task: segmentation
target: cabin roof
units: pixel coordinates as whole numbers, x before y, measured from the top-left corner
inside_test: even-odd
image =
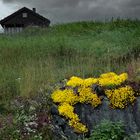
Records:
[[[31,13],[33,15],[42,20],[48,22],[46,23],[50,23],[50,20],[33,11],[33,10],[28,9],[30,8],[24,7],[22,8],[10,15],[0,21],[0,24],[3,24],[14,17],[22,12],[26,12],[26,11]]]

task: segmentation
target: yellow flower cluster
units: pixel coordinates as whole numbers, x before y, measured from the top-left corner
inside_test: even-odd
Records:
[[[76,87],[81,86],[84,80],[81,78],[73,76],[73,78],[72,76],[68,82],[67,81],[67,86]]]
[[[98,79],[94,78],[83,79],[78,77],[73,76],[73,78],[72,76],[68,82],[67,81],[67,86],[76,87],[85,86],[83,87],[88,87],[92,85],[97,83],[98,81]]]
[[[115,86],[120,85],[128,79],[128,77],[127,73],[123,73],[119,75],[117,75],[117,74],[113,72],[108,72],[110,73],[101,74],[99,78],[92,78],[84,79],[77,77],[74,76],[70,78],[71,79],[67,82],[67,86],[76,87],[83,86],[88,87],[94,84],[98,84],[102,86]]]
[[[93,93],[91,88],[87,87],[88,88],[82,87],[81,86],[78,90],[79,94],[79,98],[78,96],[79,100],[77,100],[81,103],[89,103],[94,107],[96,107],[101,104],[101,99],[96,95],[98,94]]]
[[[58,108],[60,115],[65,116],[67,118],[71,119],[75,118],[74,109],[75,108],[67,103],[63,103],[63,104],[58,107]]]
[[[80,122],[80,120],[77,114],[74,113],[74,109],[73,105],[77,104],[78,102],[83,103],[91,104],[94,107],[96,107],[100,105],[101,103],[101,99],[93,92],[92,85],[97,84],[101,86],[105,86],[107,87],[114,86],[112,87],[120,85],[127,80],[128,76],[126,73],[125,73],[118,75],[112,72],[109,73],[101,74],[99,78],[92,78],[84,79],[77,77],[74,76],[70,78],[71,79],[67,81],[65,90],[62,90],[58,89],[53,92],[51,96],[53,100],[53,102],[58,103],[59,103],[58,110],[60,114],[61,115],[65,117],[69,120],[69,125],[74,128],[75,132],[82,133],[86,133],[88,130],[86,126]],[[129,103],[133,103],[135,100],[134,92],[132,88],[129,86],[125,86],[127,87],[122,87],[118,89],[108,90],[105,91],[106,96],[109,98],[111,106],[114,108],[122,108],[126,107]]]
[[[75,93],[74,95],[73,89],[67,89],[63,90],[57,90],[53,92],[51,96],[53,100],[53,102],[58,103],[62,103],[60,104],[64,103],[68,103],[72,105],[76,103],[78,99],[77,95]]]
[[[88,128],[87,130],[86,126],[79,122],[74,120],[75,119],[73,119],[69,121],[69,125],[74,128],[75,132],[80,133],[84,133],[88,132]]]
[[[134,95],[134,91],[133,90],[130,86],[125,86],[127,87],[122,87],[118,89],[110,90],[106,90],[105,93],[110,100],[110,103],[113,108],[122,108],[122,109],[128,106],[129,104],[134,102],[136,98]]]
[[[109,73],[108,73],[100,75],[99,80],[98,78],[99,82],[99,85],[104,86],[116,86],[120,85],[128,79],[128,75],[125,73],[118,75],[112,72],[111,72]]]
[[[97,94],[94,93],[90,87],[80,86],[78,89],[78,94],[74,93],[74,90],[73,89],[57,90],[52,93],[51,97],[53,100],[53,102],[63,104],[63,103],[67,103],[71,105],[73,105],[79,102],[82,103],[89,103],[94,107],[96,107],[101,104],[101,100],[100,99],[97,95]]]
[[[58,107],[58,110],[60,114],[61,115],[67,118],[68,120],[69,118],[69,125],[72,126],[77,133],[84,133],[88,131],[88,128],[87,130],[86,126],[79,122],[80,120],[78,117],[78,115],[74,113],[74,107],[67,103],[64,103]]]
[[[69,119],[69,125],[74,128],[74,130],[78,133],[86,133],[88,130],[85,125],[84,126],[81,122],[80,124],[80,120],[77,114],[74,113],[74,109],[73,105],[79,102],[82,103],[89,103],[94,107],[96,107],[101,104],[101,99],[96,95],[98,94],[93,93],[92,88],[88,87],[91,85],[95,83],[96,81],[93,77],[93,79],[91,78],[83,80],[83,79],[77,77],[73,77],[67,82],[67,86],[68,85],[74,88],[74,87],[78,87],[78,90],[76,94],[74,91],[74,89],[70,88],[63,90],[58,89],[52,93],[51,98],[52,96],[53,102],[58,103],[60,104],[58,108],[59,114]]]

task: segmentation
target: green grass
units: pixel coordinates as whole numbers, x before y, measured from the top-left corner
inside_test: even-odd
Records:
[[[18,95],[30,95],[34,94],[39,90],[43,88],[48,89],[55,83],[65,78],[68,78],[74,75],[84,77],[97,76],[101,73],[105,72],[114,71],[118,73],[126,71],[129,71],[128,66],[131,62],[137,61],[139,57],[140,51],[140,21],[122,20],[117,20],[106,23],[94,22],[82,22],[65,24],[61,25],[57,25],[53,26],[48,29],[26,29],[23,33],[15,35],[8,36],[2,35],[0,37],[0,100],[4,102]]]

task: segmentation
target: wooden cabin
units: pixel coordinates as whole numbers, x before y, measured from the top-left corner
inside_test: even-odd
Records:
[[[37,13],[36,12],[36,8],[34,8],[31,10],[25,7],[22,8],[14,13],[5,18],[0,21],[1,26],[4,28],[4,32],[7,34],[16,33],[20,32],[25,28],[30,26],[33,27],[49,27],[50,23],[50,20],[44,17]]]

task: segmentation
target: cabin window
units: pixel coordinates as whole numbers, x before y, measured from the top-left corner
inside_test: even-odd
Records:
[[[28,16],[28,14],[26,13],[22,13],[22,17],[25,18],[29,17]]]

